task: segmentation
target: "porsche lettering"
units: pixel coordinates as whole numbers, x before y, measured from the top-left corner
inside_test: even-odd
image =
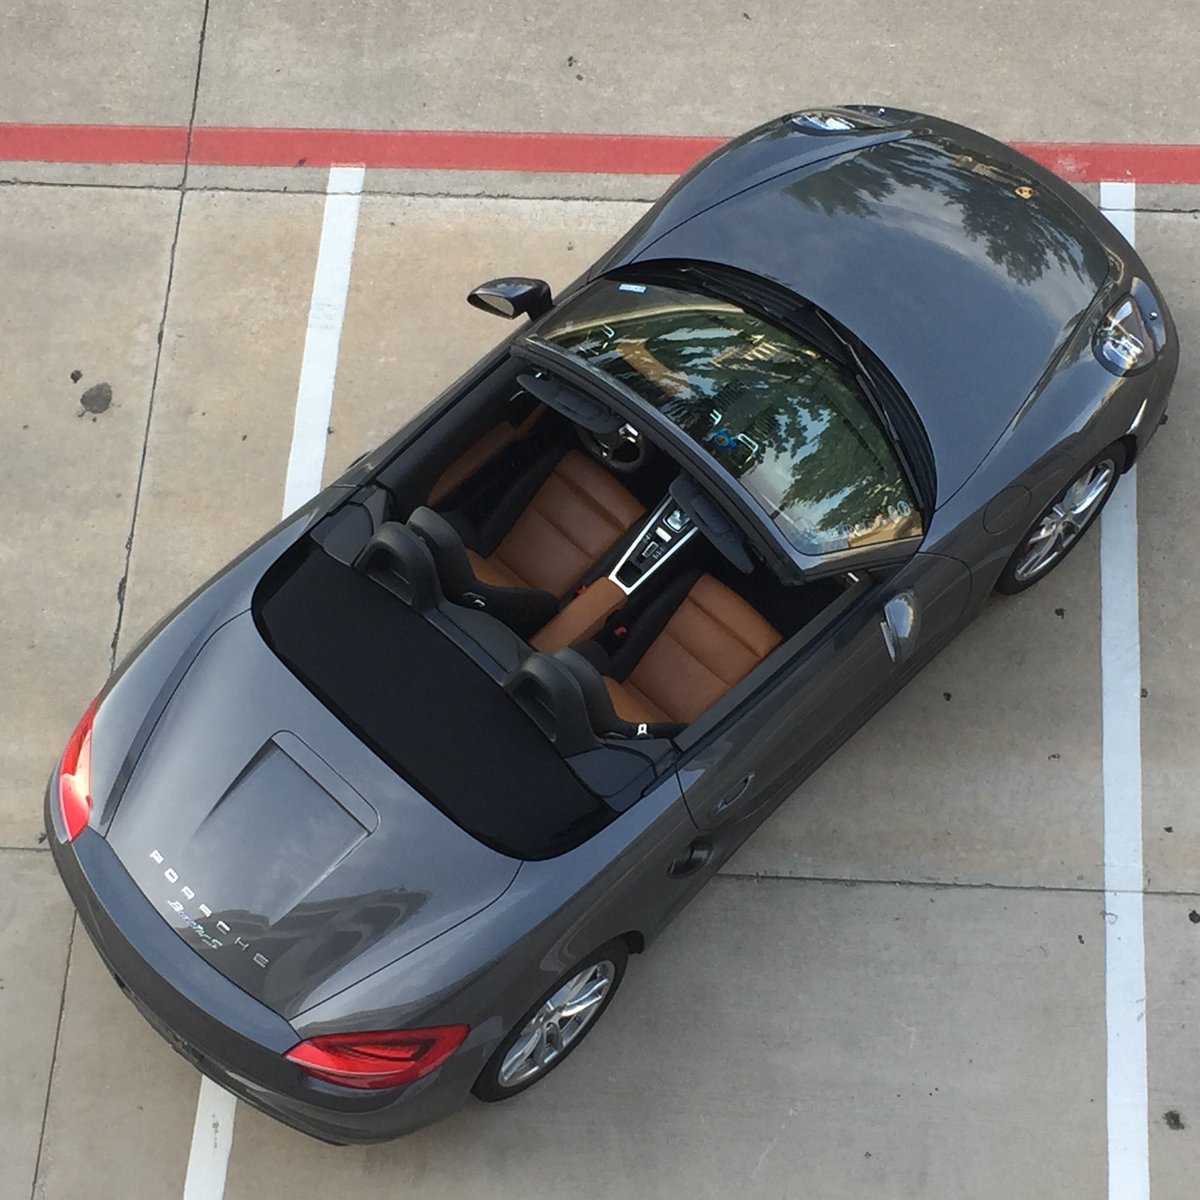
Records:
[[[170,898],[166,902],[169,909],[184,922],[206,948],[217,951],[227,945],[242,951],[250,951],[251,943],[240,935],[234,937],[231,943],[224,939],[232,932],[231,926],[226,921],[218,919],[215,924],[222,937],[216,937],[208,930],[202,921],[198,920],[189,913],[180,899]],[[163,876],[171,885],[179,882],[179,874],[174,868],[165,865],[164,857],[156,848],[149,852],[150,859],[157,864],[164,866]],[[250,956],[256,966],[264,968],[269,965],[270,959],[258,951]],[[190,902],[195,899],[196,892],[188,885],[181,885],[178,893]],[[204,903],[197,905],[199,914],[206,920],[212,918],[213,910]]]

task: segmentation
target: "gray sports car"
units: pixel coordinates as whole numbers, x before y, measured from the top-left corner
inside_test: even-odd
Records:
[[[850,106],[788,114],[731,142],[695,167],[592,269],[557,298],[537,279],[497,279],[470,294],[475,306],[528,321],[409,424],[253,546],[156,627],[105,686],[71,738],[46,792],[46,819],[57,864],[88,932],[123,990],[176,1049],[236,1095],[312,1135],[340,1143],[392,1138],[449,1113],[470,1096],[502,1100],[537,1082],[577,1047],[617,992],[630,955],[641,952],[776,805],[975,616],[993,591],[1017,592],[1045,576],[1075,545],[1162,421],[1179,353],[1170,313],[1136,252],[1080,194],[1006,146],[944,120],[881,107]]]

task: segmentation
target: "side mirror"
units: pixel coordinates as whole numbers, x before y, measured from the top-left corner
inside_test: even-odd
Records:
[[[467,300],[472,306],[507,319],[513,319],[520,315],[527,315],[532,319],[536,319],[549,311],[553,304],[551,290],[546,281],[524,277],[504,277],[489,281],[474,288],[468,295]]]

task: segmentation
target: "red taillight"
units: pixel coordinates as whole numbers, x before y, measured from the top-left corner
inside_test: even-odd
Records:
[[[460,1046],[470,1029],[465,1024],[420,1029],[323,1035],[301,1042],[286,1053],[285,1057],[316,1078],[349,1087],[373,1089],[399,1086],[422,1078],[444,1062]]]
[[[90,780],[92,725],[98,701],[93,699],[69,740],[62,756],[58,780],[58,794],[60,810],[68,841],[74,840],[88,822],[91,810]]]

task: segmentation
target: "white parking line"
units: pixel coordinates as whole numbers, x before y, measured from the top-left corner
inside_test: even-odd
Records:
[[[332,167],[329,176],[322,229],[300,378],[283,504],[284,515],[299,507],[320,490],[341,334],[358,221],[359,208],[365,171],[363,167]]]
[[[202,1076],[201,1080],[182,1200],[219,1200],[223,1196],[229,1155],[231,1150],[236,1103],[235,1097],[206,1076]]]
[[[343,321],[348,291],[365,169],[360,166],[334,166],[330,170],[293,425],[282,512],[286,516],[320,490]],[[219,1200],[223,1197],[236,1113],[236,1098],[205,1076],[201,1080],[183,1194],[184,1200]]]
[[[1150,1194],[1144,925],[1140,707],[1141,677],[1138,590],[1138,552],[1136,468],[1122,478],[1101,518],[1102,773],[1104,800],[1104,863],[1106,942],[1105,1004],[1107,1039],[1108,1200],[1148,1200]],[[1135,185],[1131,183],[1101,183],[1100,208],[1131,244],[1134,238]]]

